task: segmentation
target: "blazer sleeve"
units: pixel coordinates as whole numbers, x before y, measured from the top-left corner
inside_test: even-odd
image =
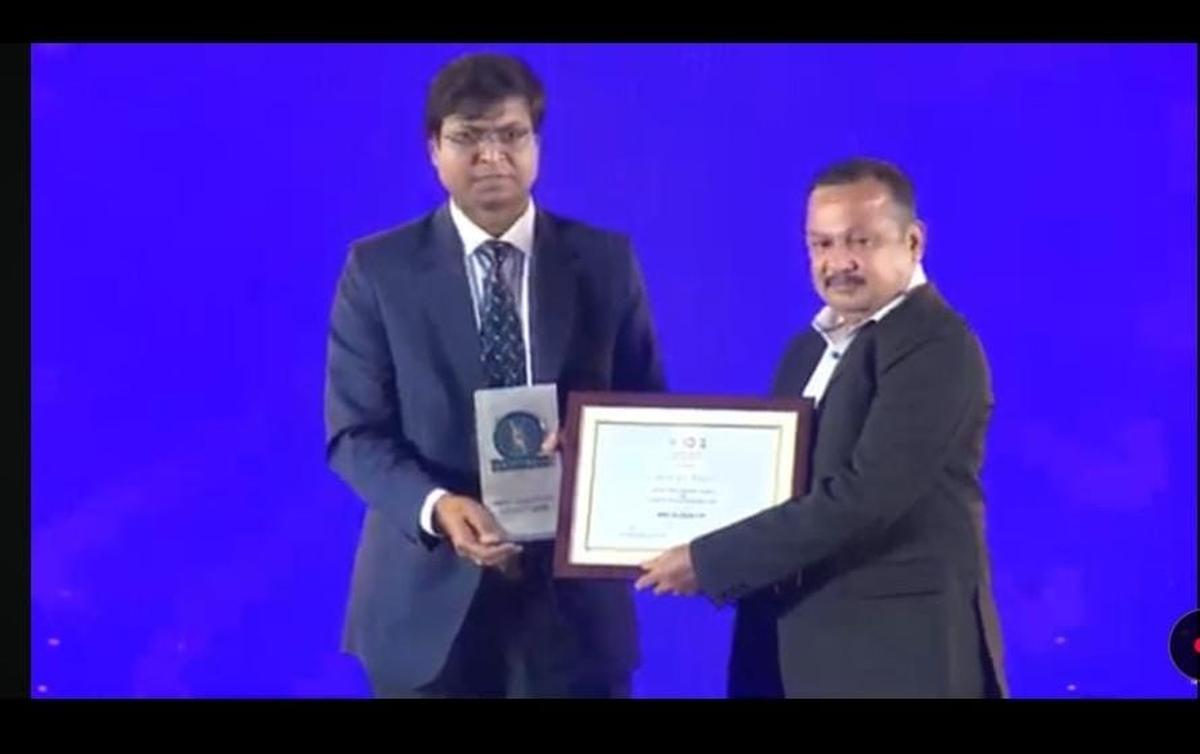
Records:
[[[614,346],[612,388],[617,391],[644,392],[658,392],[666,389],[666,385],[658,342],[640,263],[636,253],[627,239],[620,239],[619,243],[623,246],[624,255],[628,260],[626,289],[628,293],[621,312]]]
[[[339,278],[333,304],[328,335],[324,400],[326,462],[371,508],[382,513],[409,539],[430,544],[419,528],[420,508],[426,496],[438,485],[418,466],[413,447],[404,434],[403,419],[394,384],[395,369],[377,296],[362,264],[361,254],[352,247]]]

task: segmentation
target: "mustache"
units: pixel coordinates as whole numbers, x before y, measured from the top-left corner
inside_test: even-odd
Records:
[[[866,281],[861,277],[852,273],[843,273],[835,274],[827,277],[824,282],[826,287],[849,285],[862,285]]]

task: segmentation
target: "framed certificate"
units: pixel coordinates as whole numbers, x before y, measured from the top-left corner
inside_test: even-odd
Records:
[[[812,406],[811,400],[584,392],[569,394],[564,435],[560,502],[555,543],[555,577],[633,579],[642,573],[639,565],[666,550],[755,514],[803,492],[806,481]]]

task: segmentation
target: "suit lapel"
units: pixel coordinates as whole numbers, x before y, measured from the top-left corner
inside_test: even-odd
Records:
[[[804,339],[798,359],[798,365],[795,373],[798,378],[799,384],[791,387],[786,391],[790,394],[801,394],[807,385],[819,363],[825,349],[825,342],[814,330]]]
[[[534,347],[532,355],[534,383],[556,383],[560,377],[573,331],[578,303],[578,273],[577,258],[574,250],[561,243],[553,218],[539,211],[535,221],[534,246],[530,279],[531,293],[530,297],[531,337]]]
[[[466,274],[462,243],[450,217],[448,209],[445,205],[433,215],[430,241],[419,251],[423,255],[419,263],[418,288],[424,303],[424,310],[432,326],[434,335],[433,346],[442,348],[463,391],[470,395],[485,384],[480,355],[479,335]]]
[[[846,364],[857,359],[859,352],[866,348],[865,342],[872,336],[869,331],[877,325],[873,322],[869,322],[859,331],[848,348],[843,351],[826,386],[824,395],[828,395],[830,391],[839,379],[845,374],[847,369]]]
[[[882,333],[894,340],[895,333],[902,333],[911,329],[912,320],[922,308],[941,300],[939,295],[931,283],[926,283],[912,290],[902,303],[880,321],[867,323],[842,355],[834,371],[826,388],[826,395],[833,386],[846,372],[846,363],[857,360],[861,351],[867,347],[867,341],[878,338]]]

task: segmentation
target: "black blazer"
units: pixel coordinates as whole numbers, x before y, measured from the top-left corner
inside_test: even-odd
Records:
[[[995,693],[1006,693],[998,619],[991,589],[980,472],[986,431],[993,404],[989,372],[980,344],[959,315],[927,283],[879,322],[866,325],[843,355],[819,407],[811,450],[809,486],[805,495],[693,542],[691,550],[701,590],[719,603],[740,600],[730,671],[732,687],[754,675],[765,642],[786,696],[975,696],[990,674]],[[826,342],[811,329],[794,338],[777,371],[774,394],[800,396],[824,350]]]
[[[367,504],[356,557],[344,633],[344,648],[360,657],[373,681],[393,688],[414,688],[432,679],[442,666],[481,578],[481,569],[457,556],[449,545],[420,531],[418,511],[433,488],[479,497],[473,392],[484,385],[479,342],[460,239],[445,206],[425,218],[353,243],[337,288],[329,332],[325,400],[326,454],[330,465]],[[664,389],[660,359],[638,262],[627,238],[538,211],[530,278],[532,369],[535,383],[557,382],[562,417],[568,390],[656,391]],[[635,612],[629,585],[622,582],[557,582],[556,599],[596,662],[619,673],[634,669],[638,658]]]

